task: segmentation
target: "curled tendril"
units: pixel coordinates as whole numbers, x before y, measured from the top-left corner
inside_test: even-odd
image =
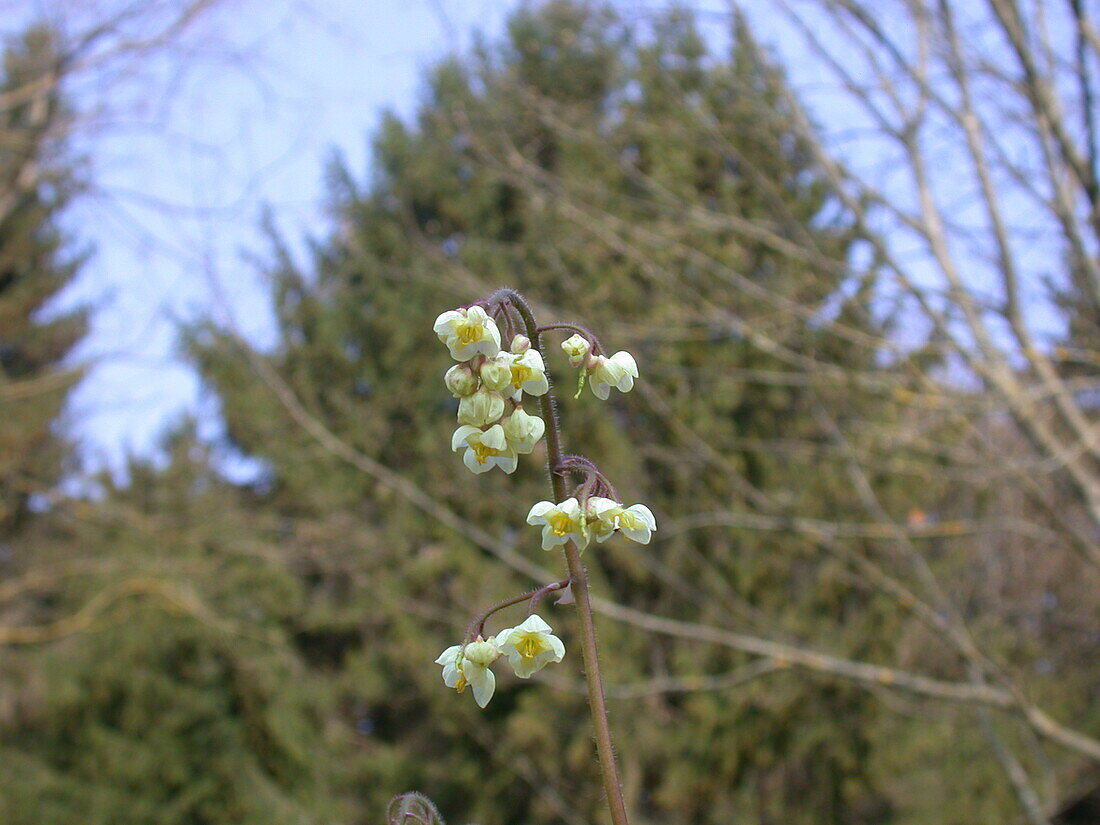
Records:
[[[444,821],[438,810],[428,797],[418,792],[409,792],[393,797],[387,808],[387,825],[445,825]]]

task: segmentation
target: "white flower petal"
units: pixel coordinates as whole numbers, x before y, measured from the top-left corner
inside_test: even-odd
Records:
[[[549,635],[549,640],[554,657],[553,661],[560,662],[564,656],[565,652],[565,648],[563,642],[557,637],[553,635]]]
[[[484,325],[490,323],[495,324],[483,307],[476,305],[469,307],[466,311],[466,318],[469,323],[474,324],[480,324]]]
[[[618,351],[608,359],[626,371],[627,375],[633,378],[637,378],[639,374],[636,362],[632,355],[628,352],[624,351]]]
[[[500,456],[496,456],[491,458],[489,463],[499,466],[506,474],[510,474],[514,473],[518,465],[518,456],[513,452]]]
[[[515,627],[514,630],[531,633],[550,633],[552,630],[551,626],[544,621],[538,614],[533,614],[524,621]]]
[[[550,550],[557,546],[564,545],[569,539],[571,535],[557,535],[548,524],[543,530],[542,539],[542,550]]]
[[[478,462],[477,455],[473,449],[468,449],[463,456],[463,461],[466,467],[476,474],[480,474],[490,471],[494,465],[490,461]]]
[[[527,517],[527,523],[533,525],[544,523],[543,515],[550,510],[554,509],[555,505],[552,502],[543,500],[536,503],[532,506]]]
[[[655,518],[651,510],[645,504],[636,504],[626,508],[625,512],[632,513],[636,516],[651,530],[657,530]]]
[[[574,497],[570,497],[558,505],[558,509],[567,515],[571,520],[577,520],[581,514],[581,509],[578,499]]]
[[[547,377],[544,373],[539,373],[531,379],[524,383],[521,387],[522,391],[532,396],[541,396],[545,394],[549,391],[549,385]]]
[[[474,665],[465,667],[467,680],[472,689],[475,700],[479,707],[485,708],[495,691],[495,677],[492,671],[485,667]]]
[[[503,429],[499,424],[495,424],[487,430],[483,432],[479,440],[485,446],[495,450],[504,450],[507,446],[507,440]]]
[[[537,659],[527,659],[517,653],[509,657],[509,663],[512,667],[517,677],[527,679],[540,669]]]
[[[622,506],[617,502],[609,498],[597,496],[588,497],[586,504],[587,514],[591,517],[599,518],[611,512],[621,510]]]
[[[462,645],[453,645],[444,650],[435,661],[436,664],[445,665],[449,663],[454,663],[458,656],[462,650]]]
[[[441,337],[449,333],[453,333],[453,329],[455,322],[462,320],[464,317],[460,311],[452,310],[441,313],[438,317],[433,326],[433,331]]]
[[[461,425],[454,433],[452,437],[452,451],[456,451],[465,446],[468,446],[468,437],[475,433],[480,433],[480,429],[469,425]]]

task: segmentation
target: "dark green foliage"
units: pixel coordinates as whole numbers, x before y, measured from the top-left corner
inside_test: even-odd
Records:
[[[0,820],[15,824],[138,822],[174,825],[205,823],[294,823],[335,820],[342,812],[331,786],[338,772],[339,741],[325,738],[334,709],[295,650],[292,636],[306,612],[301,583],[278,552],[279,520],[257,517],[248,491],[234,490],[218,480],[191,431],[182,431],[169,446],[173,461],[166,472],[136,462],[129,468],[133,486],[123,491],[106,484],[106,496],[92,508],[76,503],[56,511],[20,545],[39,554],[39,578],[30,581],[20,601],[28,611],[38,604],[63,621],[45,647],[7,648],[0,670],[0,692],[8,698],[0,715],[0,756],[7,768],[0,777]],[[88,557],[86,547],[100,548],[101,556]]]
[[[388,117],[375,137],[372,180],[360,185],[337,159],[327,171],[333,228],[299,264],[274,234],[269,276],[280,341],[266,354],[212,322],[187,329],[185,345],[222,407],[231,445],[263,462],[265,477],[251,489],[226,485],[186,427],[170,443],[167,469],[134,464],[126,491],[106,483],[103,501],[61,507],[24,539],[52,573],[11,600],[13,615],[28,626],[79,615],[103,593],[116,594],[82,627],[41,648],[11,649],[0,665],[0,754],[11,769],[0,777],[5,822],[380,823],[394,794],[418,787],[450,821],[500,825],[605,822],[570,607],[542,608],[569,651],[564,662],[527,682],[502,674],[487,710],[445,688],[433,660],[483,607],[538,585],[462,530],[469,523],[557,580],[564,566],[522,521],[531,503],[549,495],[541,448],[512,475],[470,475],[449,448],[456,404],[441,382],[450,360],[430,330],[436,315],[509,284],[525,292],[543,322],[578,321],[637,357],[643,376],[630,396],[570,398],[574,377],[551,334],[547,364],[561,383],[565,443],[595,459],[629,502],[651,505],[660,529],[647,548],[617,538],[586,551],[595,592],[638,611],[715,626],[959,681],[968,678],[962,661],[867,575],[874,564],[906,581],[910,561],[891,542],[857,534],[839,541],[796,524],[906,523],[917,508],[972,515],[987,503],[953,499],[938,449],[958,436],[938,409],[907,405],[913,364],[882,350],[891,322],[875,310],[875,274],[852,271],[864,242],[795,134],[782,74],[737,18],[720,48],[682,11],[637,23],[598,5],[555,1],[519,11],[503,39],[433,70],[414,122]],[[1017,805],[968,708],[939,705],[785,667],[723,689],[660,689],[654,679],[737,675],[752,658],[696,639],[664,636],[601,617],[598,622],[627,801],[637,823],[841,825],[1011,821]],[[943,538],[926,553],[964,604],[981,569]],[[1084,692],[1053,677],[1041,686],[1069,719],[1085,716]],[[978,628],[1009,660],[1015,645],[1042,644],[994,625]],[[874,516],[850,466],[854,451],[881,512]],[[415,501],[418,492],[452,515],[447,525]],[[520,608],[489,623],[489,633],[521,617]]]
[[[709,511],[749,509],[837,518],[852,510],[842,468],[825,457],[812,476],[773,445],[823,439],[814,406],[847,419],[893,415],[892,405],[853,383],[807,381],[803,360],[841,361],[848,373],[876,373],[876,350],[865,343],[883,332],[844,266],[856,237],[804,148],[791,135],[778,72],[738,21],[727,55],[712,53],[687,14],[670,14],[651,27],[629,25],[607,9],[555,2],[513,17],[504,44],[485,45],[472,63],[447,63],[437,68],[414,126],[389,118],[376,139],[374,182],[363,190],[337,162],[328,174],[338,231],[316,247],[306,273],[278,249],[271,279],[282,339],[272,363],[311,416],[356,450],[404,475],[492,535],[517,530],[522,551],[553,568],[521,521],[530,503],[548,494],[537,455],[512,476],[470,476],[448,449],[455,405],[439,379],[449,362],[429,331],[435,315],[507,284],[523,289],[545,320],[577,320],[638,357],[647,388],[605,405],[586,395],[563,404],[567,444],[595,458],[628,498],[653,505],[662,524]],[[505,680],[486,712],[444,690],[430,662],[481,606],[531,586],[295,426],[231,335],[210,328],[193,332],[192,350],[223,403],[231,437],[240,449],[269,463],[274,506],[329,538],[317,547],[311,603],[332,605],[303,643],[302,653],[326,672],[347,674],[346,702],[365,708],[371,732],[355,767],[366,810],[381,810],[395,789],[421,787],[449,814],[485,822],[557,821],[564,803],[588,822],[602,809],[581,695]],[[780,675],[733,692],[660,696],[614,704],[630,804],[656,822],[728,823],[734,816],[816,823],[860,822],[883,806],[872,776],[866,725],[832,723],[874,712],[864,692]],[[889,639],[866,632],[875,619],[868,596],[841,583],[814,546],[786,535],[703,528],[675,533],[644,549],[610,542],[588,556],[598,590],[623,603],[665,615],[803,637],[830,649],[860,640],[853,656],[889,653]],[[633,682],[660,673],[719,673],[745,661],[728,652],[608,625],[601,628],[612,682]],[[831,272],[777,253],[773,238],[751,239],[734,230],[741,219],[812,240]],[[332,577],[347,566],[362,573],[343,597],[334,599]],[[554,619],[570,645],[569,612],[555,609]],[[548,354],[552,370],[563,374],[555,339]],[[793,318],[785,308],[794,302],[815,317]],[[576,655],[559,679],[577,682]]]
[[[4,71],[0,89],[0,167],[0,538],[11,535],[24,520],[29,495],[47,491],[59,477],[66,448],[51,428],[77,375],[60,373],[61,362],[86,329],[83,312],[42,317],[43,309],[75,276],[80,260],[68,250],[57,221],[76,185],[58,138],[62,104],[52,80],[59,68],[54,41],[47,29],[33,29],[4,52]]]

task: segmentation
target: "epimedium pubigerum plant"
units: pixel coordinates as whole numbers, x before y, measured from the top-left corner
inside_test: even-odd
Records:
[[[476,475],[498,467],[506,473],[514,473],[521,455],[530,454],[544,437],[553,499],[536,502],[528,509],[526,523],[541,528],[541,548],[564,553],[570,577],[494,604],[472,620],[461,644],[449,646],[435,662],[442,665],[445,684],[461,693],[469,686],[478,706],[485,707],[495,691],[494,663],[505,658],[517,676],[524,679],[564,657],[565,647],[536,610],[543,598],[558,591],[558,604],[576,603],[585,676],[603,782],[614,825],[627,823],[607,717],[586,574],[579,555],[593,537],[598,544],[618,534],[645,545],[656,528],[653,513],[643,504],[625,506],[615,487],[589,458],[564,452],[543,354],[543,334],[559,331],[570,334],[561,344],[571,366],[578,371],[577,397],[587,381],[597,399],[606,400],[612,387],[624,393],[632,389],[639,372],[633,356],[623,350],[607,356],[598,338],[582,327],[567,322],[538,326],[529,305],[515,290],[504,288],[469,306],[441,313],[433,328],[456,362],[445,374],[445,385],[459,399],[458,426],[452,438],[452,451],[462,451],[462,462]],[[527,616],[521,623],[486,636],[486,622],[499,611],[527,601]],[[524,410],[526,397],[536,398],[541,416]]]

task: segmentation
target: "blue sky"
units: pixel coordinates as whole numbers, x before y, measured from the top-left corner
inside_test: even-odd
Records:
[[[93,189],[67,216],[73,237],[95,251],[78,282],[59,305],[87,304],[95,308],[92,331],[73,359],[91,365],[90,374],[74,393],[63,426],[76,439],[89,469],[122,467],[127,453],[150,454],[164,428],[187,412],[198,413],[205,434],[217,435],[219,420],[191,370],[173,355],[179,322],[214,312],[227,313],[260,346],[271,340],[267,306],[252,258],[264,256],[266,245],[258,228],[265,208],[291,242],[328,231],[321,203],[324,159],[336,148],[344,153],[358,178],[367,175],[369,139],[385,109],[407,116],[415,111],[425,71],[446,54],[468,47],[475,28],[493,37],[523,0],[222,0],[165,53],[86,76],[69,90],[84,121],[77,124],[75,152],[85,158]],[[873,135],[866,118],[806,50],[804,41],[768,0],[747,3],[757,37],[777,50],[795,87],[828,133],[831,149],[905,202],[905,184],[889,181],[906,167],[897,165],[894,150]],[[26,21],[41,15],[78,29],[83,19],[129,0],[0,0],[0,35],[17,31]],[[953,196],[962,178],[957,144],[943,144],[937,178]],[[729,19],[725,0],[697,0],[693,5],[717,34]],[[1028,256],[1038,272],[1055,258],[1047,246],[1032,242]],[[619,0],[627,16],[655,11],[669,3]],[[925,252],[896,236],[900,253],[914,256],[913,270],[920,278]],[[984,278],[981,250],[968,254],[979,288]],[[961,189],[955,216],[967,219],[969,190]],[[143,10],[181,0],[140,0]],[[859,60],[841,50],[858,73]],[[828,30],[802,18],[816,33]]]
[[[499,32],[505,15],[519,4],[510,0],[226,0],[198,23],[171,52],[111,75],[109,89],[100,74],[71,89],[75,105],[87,118],[76,147],[94,184],[90,195],[71,209],[67,222],[74,237],[94,253],[75,286],[64,295],[60,305],[88,304],[94,307],[92,332],[75,353],[75,362],[91,364],[90,374],[74,393],[63,426],[77,441],[89,468],[121,468],[127,453],[150,454],[165,426],[189,411],[199,411],[207,433],[217,432],[216,412],[203,406],[194,373],[174,357],[177,322],[229,307],[240,326],[261,345],[270,336],[267,309],[249,254],[265,252],[259,225],[265,207],[291,240],[326,231],[321,203],[323,162],[335,148],[344,152],[358,175],[366,174],[369,137],[385,109],[408,115],[415,110],[424,70],[450,51],[469,46],[471,31]],[[92,3],[46,1],[18,3],[1,28],[6,34],[36,15],[76,20]]]

